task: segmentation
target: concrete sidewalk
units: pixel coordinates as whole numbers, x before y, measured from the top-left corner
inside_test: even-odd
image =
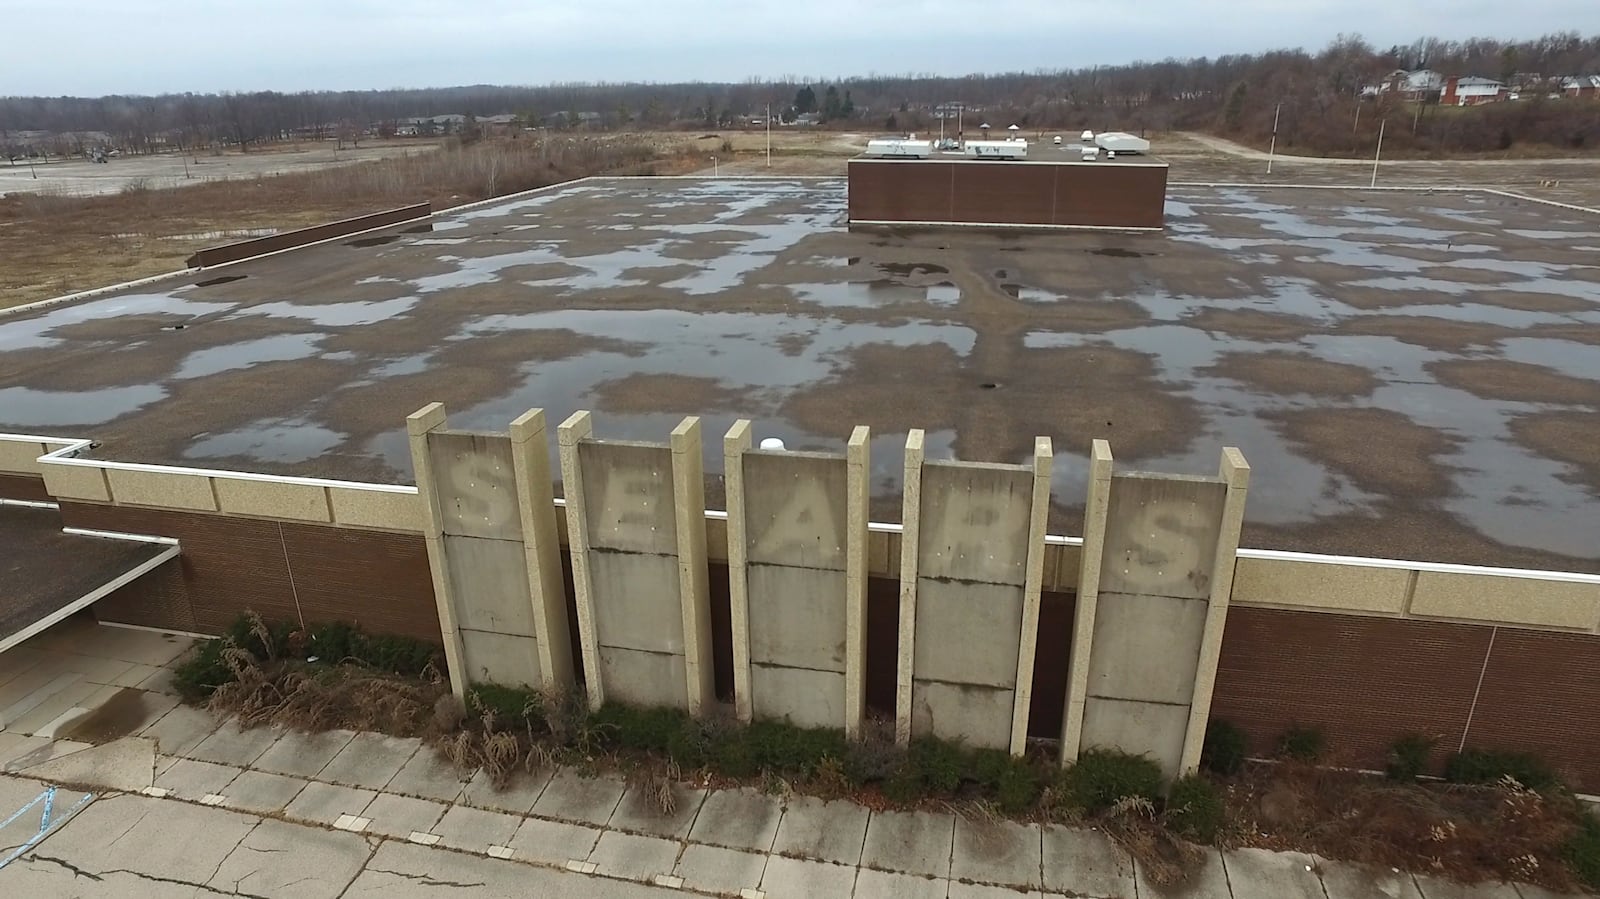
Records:
[[[201,711],[179,705],[138,724],[137,734],[96,747],[68,744],[2,761],[15,776],[0,779],[0,820],[52,782],[110,788],[0,873],[0,894],[29,896],[195,896],[221,893],[260,896],[429,896],[468,887],[483,895],[635,896],[696,893],[747,897],[880,896],[968,899],[1061,895],[1130,898],[1159,896],[1127,854],[1095,830],[971,820],[942,812],[873,812],[852,803],[678,786],[670,815],[620,779],[582,777],[566,768],[522,777],[506,791],[491,790],[480,774],[463,778],[416,741],[349,732],[308,735],[264,729],[241,731]],[[1507,883],[1467,887],[1289,853],[1212,851],[1205,867],[1179,895],[1252,899],[1352,899],[1387,896],[1434,899],[1547,899],[1547,891]]]

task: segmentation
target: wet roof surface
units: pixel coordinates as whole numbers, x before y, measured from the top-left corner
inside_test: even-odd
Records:
[[[8,550],[0,557],[0,639],[10,636],[83,597],[169,549],[168,545],[117,540],[63,533],[59,513],[53,509],[0,505],[0,545]]]
[[[1600,218],[1495,196],[1315,190],[1172,188],[1165,235],[847,232],[843,180],[597,179],[435,219],[431,230],[396,228],[0,320],[0,430],[97,438],[102,458],[395,482],[410,480],[403,417],[431,400],[446,403],[454,427],[498,429],[533,405],[557,422],[577,408],[595,409],[600,437],[663,440],[684,413],[705,416],[709,471],[718,470],[718,436],[738,416],[796,449],[837,449],[856,423],[874,428],[875,519],[897,520],[899,453],[907,428],[926,428],[930,456],[1017,463],[1029,457],[1034,434],[1055,439],[1057,532],[1076,532],[1090,439],[1107,437],[1121,467],[1209,473],[1223,444],[1239,445],[1254,468],[1245,539],[1248,546],[1486,564],[1600,571]]]

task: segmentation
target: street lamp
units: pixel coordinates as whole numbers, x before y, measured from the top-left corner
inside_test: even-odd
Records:
[[[720,168],[718,160],[716,156],[711,156],[710,159],[713,163],[714,167],[714,177],[720,177]]]

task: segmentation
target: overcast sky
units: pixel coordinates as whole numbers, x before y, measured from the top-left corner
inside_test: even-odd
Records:
[[[947,74],[1070,67],[1292,47],[1320,48],[1340,32],[1358,32],[1380,48],[1422,36],[1527,38],[1558,29],[1600,33],[1598,0],[1186,0],[809,0],[543,0],[190,0],[0,0],[0,95],[38,95],[380,88],[577,81],[738,81],[753,76],[820,76],[920,72]]]

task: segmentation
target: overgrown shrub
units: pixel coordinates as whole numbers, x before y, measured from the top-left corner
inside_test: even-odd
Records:
[[[1600,818],[1589,812],[1584,812],[1581,816],[1578,829],[1564,844],[1562,854],[1575,876],[1583,885],[1592,890],[1600,890]]]
[[[912,741],[910,749],[910,763],[927,788],[937,793],[953,793],[960,786],[964,773],[970,770],[968,759],[959,744],[930,737]]]
[[[1453,783],[1466,784],[1493,784],[1509,777],[1525,787],[1535,790],[1543,790],[1560,785],[1553,768],[1532,753],[1479,749],[1467,749],[1453,755],[1446,764],[1445,779]]]
[[[1386,776],[1393,780],[1404,782],[1412,782],[1427,772],[1429,757],[1436,743],[1435,738],[1419,734],[1409,734],[1397,738],[1391,746],[1385,768]]]
[[[1214,718],[1209,720],[1205,735],[1200,763],[1205,769],[1223,776],[1233,776],[1242,769],[1247,757],[1245,732],[1227,720]]]
[[[995,784],[996,799],[1001,810],[1009,814],[1021,814],[1033,808],[1038,801],[1041,791],[1040,779],[1034,768],[1025,759],[1011,759],[1001,772]]]
[[[217,688],[232,681],[236,675],[223,659],[224,640],[212,639],[200,644],[194,652],[173,668],[172,684],[181,698],[187,703],[199,703],[208,700]]]
[[[472,685],[466,694],[468,710],[479,715],[489,713],[500,727],[530,727],[542,722],[542,705],[539,695],[531,690],[489,683],[481,683]]]
[[[1174,833],[1195,842],[1208,844],[1214,842],[1225,820],[1225,808],[1220,792],[1211,782],[1198,775],[1191,775],[1176,780],[1170,790],[1164,814],[1165,823]]]
[[[1326,741],[1324,733],[1320,728],[1292,724],[1281,736],[1278,743],[1277,754],[1279,758],[1309,762],[1317,761],[1323,754],[1326,748]]]
[[[1059,785],[1062,798],[1075,809],[1091,814],[1106,810],[1125,797],[1140,798],[1153,802],[1161,793],[1161,771],[1159,765],[1148,757],[1118,751],[1097,749],[1084,752],[1074,764],[1062,774]]]

